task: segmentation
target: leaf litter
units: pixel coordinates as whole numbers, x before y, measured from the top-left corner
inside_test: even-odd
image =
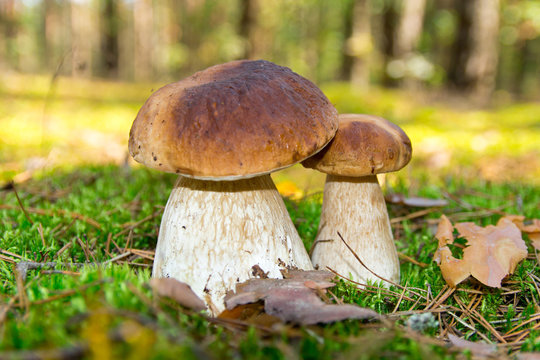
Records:
[[[527,247],[521,236],[521,231],[512,220],[503,216],[495,226],[491,225],[482,227],[470,222],[458,223],[454,226],[446,216],[442,215],[435,237],[439,240],[439,246],[434,257],[441,270],[443,277],[448,284],[453,287],[472,276],[485,285],[492,287],[500,288],[502,279],[513,273],[518,263],[527,257]],[[463,249],[463,259],[455,259],[449,246],[454,243],[454,228],[458,231],[459,235],[467,240],[467,246]]]
[[[379,314],[373,310],[350,304],[332,304],[326,296],[326,289],[336,286],[331,280],[336,276],[328,271],[317,270],[313,271],[291,270],[284,274],[285,278],[281,279],[261,278],[253,278],[241,283],[237,284],[235,292],[229,292],[225,298],[226,310],[217,317],[230,319],[250,317],[259,319],[263,318],[265,323],[270,320],[263,316],[262,312],[283,322],[301,325],[311,325],[319,323],[329,323],[349,319],[368,320],[381,318]],[[170,298],[185,307],[197,311],[206,310],[204,302],[192,291],[189,285],[172,278],[154,278],[149,281],[151,287],[157,295]],[[261,301],[264,306],[259,306]]]
[[[238,306],[263,301],[264,305],[264,310],[267,314],[278,318],[282,321],[302,325],[310,325],[320,323],[327,323],[349,319],[356,319],[363,320],[380,318],[379,314],[375,311],[350,304],[330,304],[323,301],[320,295],[324,295],[327,289],[336,285],[335,283],[328,281],[335,277],[331,272],[319,270],[313,271],[306,271],[294,270],[283,279],[251,279],[236,286],[236,292],[227,294],[225,301],[227,311],[231,311]]]

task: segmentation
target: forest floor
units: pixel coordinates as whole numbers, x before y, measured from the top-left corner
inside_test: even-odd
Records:
[[[105,358],[138,358],[182,356],[186,358],[401,358],[501,357],[540,351],[540,274],[537,254],[525,235],[529,255],[499,288],[491,288],[471,279],[452,288],[447,285],[433,257],[438,244],[434,236],[439,217],[444,213],[453,221],[471,221],[483,226],[495,223],[502,215],[515,214],[531,219],[540,219],[539,157],[540,151],[540,103],[510,104],[487,110],[472,110],[431,103],[404,93],[374,90],[367,95],[352,91],[344,84],[334,84],[322,87],[341,112],[365,112],[383,116],[402,126],[412,139],[415,159],[402,171],[381,178],[385,192],[447,201],[446,206],[422,208],[389,202],[388,206],[401,264],[401,285],[385,289],[372,284],[363,289],[341,279],[332,291],[337,300],[373,309],[384,315],[383,320],[365,322],[349,320],[328,325],[299,326],[261,321],[257,316],[239,319],[209,318],[156,295],[148,284],[161,215],[175,177],[135,166],[127,159],[126,146],[129,127],[144,99],[160,85],[115,83],[3,75],[6,81],[0,82],[0,122],[0,234],[0,358],[77,358],[83,356]],[[298,166],[274,176],[307,250],[311,246],[317,230],[321,208],[323,176]],[[424,321],[420,327],[411,324]]]

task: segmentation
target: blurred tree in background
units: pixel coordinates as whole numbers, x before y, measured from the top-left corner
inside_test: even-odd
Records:
[[[284,65],[317,82],[348,81],[360,88],[376,85],[447,90],[469,95],[481,102],[487,101],[495,90],[501,90],[523,98],[537,97],[540,93],[540,0],[276,0],[272,1],[246,0],[0,0],[0,70],[30,73],[54,73],[77,77],[105,77],[114,79],[143,81],[154,80],[164,81],[175,80],[217,63],[244,58],[262,58]]]

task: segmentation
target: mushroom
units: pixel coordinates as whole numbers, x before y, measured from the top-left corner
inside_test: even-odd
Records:
[[[339,115],[339,128],[334,139],[320,152],[301,163],[306,167],[316,169],[327,174],[324,190],[322,209],[318,233],[316,237],[311,259],[314,266],[320,268],[328,267],[353,280],[364,283],[368,280],[381,281],[379,277],[373,275],[366,267],[382,278],[395,283],[399,282],[399,263],[385,202],[376,174],[400,170],[410,161],[412,150],[410,140],[399,127],[386,120],[376,116],[352,114]],[[348,249],[338,235],[338,231],[354,252]],[[364,266],[355,258],[354,253],[358,255]]]
[[[180,175],[169,197],[161,223],[153,268],[153,277],[172,277],[188,284],[207,304],[214,316],[224,309],[223,298],[228,290],[233,290],[236,283],[255,277],[283,278],[281,271],[287,268],[312,269],[310,259],[269,174],[299,162],[319,151],[332,139],[337,129],[337,112],[325,96],[313,83],[288,69],[269,62],[261,61],[236,61],[211,67],[178,82],[166,85],[151,95],[139,112],[130,131],[129,150],[134,159],[152,168]]]

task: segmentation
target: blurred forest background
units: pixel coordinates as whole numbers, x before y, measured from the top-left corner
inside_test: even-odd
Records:
[[[540,0],[136,0],[0,0],[0,177],[7,178],[24,170],[37,167],[30,160],[37,155],[43,159],[78,157],[88,160],[96,148],[100,148],[99,158],[118,163],[124,161],[129,127],[138,109],[151,92],[168,82],[175,81],[214,64],[240,59],[265,59],[290,68],[318,84],[341,112],[367,112],[386,117],[404,128],[414,142],[416,163],[436,170],[473,164],[472,176],[513,180],[518,176],[538,184],[540,174]]]
[[[287,66],[318,83],[345,79],[362,88],[369,85],[443,87],[453,90],[471,92],[481,100],[485,100],[497,89],[517,96],[531,98],[540,94],[540,0],[278,0],[274,1],[244,0],[0,0],[0,65],[3,71],[12,70],[28,73],[58,72],[63,75],[82,77],[102,77],[126,80],[167,80],[178,79],[214,64],[242,58],[265,59]]]

